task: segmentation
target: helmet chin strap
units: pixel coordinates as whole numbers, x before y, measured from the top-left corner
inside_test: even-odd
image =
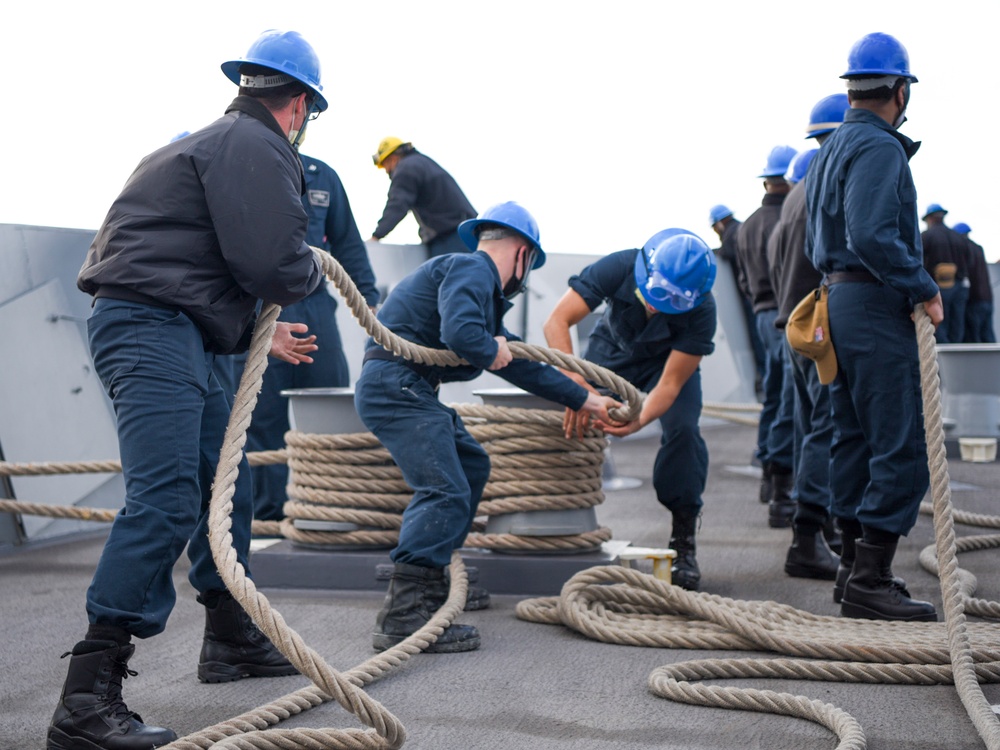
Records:
[[[299,129],[290,128],[287,138],[297,151],[305,137],[305,132],[309,119],[309,113],[304,111],[303,116],[302,123]],[[291,125],[294,126],[295,114],[295,109],[293,108]],[[305,107],[304,100],[302,100],[303,110]]]
[[[527,278],[535,259],[536,253],[531,250],[528,250],[526,246],[522,246],[515,257],[514,273],[503,289],[504,297],[509,300],[515,297],[523,291],[526,285]],[[523,257],[523,275],[518,279],[517,272],[518,256]]]

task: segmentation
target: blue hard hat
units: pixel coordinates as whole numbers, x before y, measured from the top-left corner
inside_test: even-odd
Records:
[[[726,206],[722,204],[719,204],[712,207],[709,214],[710,222],[713,225],[727,217],[732,216],[733,212]]]
[[[819,149],[815,148],[800,152],[792,159],[784,178],[789,182],[796,183],[800,182],[805,176],[809,165]]]
[[[177,134],[171,138],[170,142],[172,143],[181,139],[189,135],[190,135],[190,131],[185,130]]]
[[[780,145],[774,147],[768,155],[766,164],[762,172],[758,177],[780,177],[784,175],[792,159],[796,154],[796,150],[790,146],[784,145]]]
[[[491,224],[503,226],[514,230],[532,242],[538,251],[531,269],[536,269],[545,264],[546,256],[539,243],[540,237],[537,223],[531,214],[524,208],[516,202],[510,201],[491,206],[481,213],[477,218],[464,221],[458,226],[458,234],[469,249],[476,251],[478,244],[478,235],[477,228],[484,224]]]
[[[910,72],[908,54],[904,46],[896,39],[888,34],[877,32],[865,35],[853,45],[848,56],[848,70],[840,78],[850,78],[866,76],[880,76],[893,75],[908,79],[913,84],[919,80]]]
[[[847,93],[839,93],[825,97],[815,104],[810,114],[806,138],[813,138],[831,132],[843,123],[845,114],[850,107]]]
[[[930,215],[936,213],[946,214],[949,212],[939,204],[935,203],[932,203],[927,206],[927,208],[922,217],[922,219],[926,219]]]
[[[954,231],[963,234],[967,234],[971,231],[971,227],[967,224],[963,222],[959,222],[952,227]]]
[[[303,84],[313,92],[317,110],[321,112],[327,109],[328,103],[322,93],[320,62],[313,48],[298,32],[271,29],[263,32],[252,45],[244,57],[224,62],[221,66],[222,71],[233,83],[240,84],[240,67],[244,64],[256,64],[286,74]]]
[[[658,311],[669,314],[681,314],[693,310],[704,302],[715,281],[717,270],[714,255],[706,243],[690,231],[678,228],[669,228],[661,231],[651,237],[636,254],[634,275],[637,286],[644,300]]]

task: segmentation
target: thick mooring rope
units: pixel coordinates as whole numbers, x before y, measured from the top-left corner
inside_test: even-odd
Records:
[[[863,750],[867,745],[859,723],[835,705],[775,691],[699,685],[693,681],[710,679],[773,678],[908,684],[954,684],[968,713],[989,750],[1000,749],[1000,726],[978,684],[1000,682],[1000,633],[995,623],[966,623],[965,612],[993,618],[1000,616],[1000,603],[971,599],[976,579],[958,567],[956,550],[995,547],[996,537],[967,537],[956,545],[945,452],[933,327],[920,305],[916,314],[937,554],[923,553],[925,567],[939,571],[946,619],[944,623],[909,623],[860,620],[817,616],[774,602],[748,602],[689,592],[633,570],[616,567],[591,568],[568,580],[559,597],[525,600],[516,607],[519,618],[537,622],[560,623],[600,641],[652,647],[729,650],[763,650],[805,659],[707,659],[662,666],[648,677],[650,691],[670,700],[698,705],[775,713],[803,718],[825,726],[839,737],[838,750]],[[972,514],[964,514],[963,522],[975,520]]]

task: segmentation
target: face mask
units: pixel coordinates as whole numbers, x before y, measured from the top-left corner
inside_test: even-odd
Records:
[[[515,266],[515,273],[503,288],[504,297],[509,300],[515,297],[523,291],[526,285],[527,278],[537,256],[537,250],[534,248],[525,252],[524,259],[524,271],[522,276],[518,279]]]

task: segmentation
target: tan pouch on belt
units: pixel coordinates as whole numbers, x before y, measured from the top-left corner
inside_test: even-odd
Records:
[[[934,266],[933,271],[933,276],[940,289],[949,289],[954,287],[957,273],[957,265],[953,263],[939,263]]]
[[[829,330],[828,302],[828,288],[824,285],[806,295],[797,305],[791,313],[785,327],[786,338],[794,351],[814,361],[821,384],[826,385],[835,380],[838,370],[838,365]]]

